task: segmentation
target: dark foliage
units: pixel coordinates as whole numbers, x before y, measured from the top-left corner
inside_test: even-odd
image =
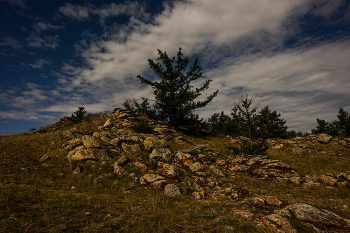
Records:
[[[153,129],[152,128],[147,121],[141,121],[137,123],[134,128],[134,132],[138,133],[151,134],[153,133]]]
[[[226,148],[233,151],[234,154],[238,154],[257,155],[264,155],[266,154],[269,147],[265,140],[261,140],[263,139],[259,140],[252,140],[254,141],[247,140],[243,140],[240,142],[238,142],[239,146],[226,145]]]
[[[186,74],[185,72],[189,64],[188,56],[184,58],[180,47],[176,57],[171,58],[164,52],[158,49],[159,56],[156,60],[162,63],[155,62],[151,59],[148,59],[150,68],[161,78],[160,82],[148,80],[139,75],[136,76],[141,82],[141,83],[149,85],[153,88],[153,92],[155,96],[155,103],[154,107],[157,112],[157,117],[164,122],[172,125],[177,128],[180,126],[197,125],[201,124],[201,120],[198,120],[198,115],[193,114],[193,110],[204,107],[217,95],[218,90],[202,101],[195,102],[195,99],[200,96],[202,91],[208,89],[211,80],[206,80],[204,85],[202,87],[193,89],[190,82],[203,78],[202,73],[202,69],[198,64],[198,59],[196,58]]]
[[[261,110],[257,116],[256,121],[257,131],[258,137],[260,137],[264,139],[271,138],[286,138],[287,136],[287,131],[288,127],[286,125],[285,126],[286,122],[285,120],[280,118],[281,114],[277,113],[277,111],[271,111],[271,110],[268,105],[265,108],[261,109]]]
[[[86,113],[87,113],[84,107],[78,107],[78,110],[71,115],[70,119],[75,123],[80,123],[83,119],[84,118]]]
[[[341,107],[338,111],[337,120],[332,121],[328,122],[324,120],[317,118],[316,120],[317,124],[316,129],[312,129],[312,133],[315,134],[324,133],[328,134],[332,136],[344,136],[349,137],[350,135],[350,116],[348,112],[347,112],[342,108]]]

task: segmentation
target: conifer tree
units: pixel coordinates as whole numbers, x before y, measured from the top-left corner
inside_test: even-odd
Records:
[[[198,64],[198,59],[196,58],[186,74],[185,72],[189,64],[188,56],[184,58],[180,47],[177,56],[170,58],[166,53],[158,49],[159,58],[155,59],[162,62],[155,62],[151,59],[148,59],[149,66],[161,80],[152,82],[139,75],[136,76],[141,82],[141,83],[149,85],[152,87],[155,98],[155,103],[154,107],[158,113],[157,117],[161,120],[176,127],[182,126],[195,125],[199,124],[202,120],[198,120],[198,115],[192,113],[196,109],[205,107],[217,95],[218,90],[211,94],[203,101],[199,101],[195,102],[195,99],[201,96],[201,92],[208,89],[209,85],[212,80],[206,80],[202,87],[193,89],[190,82],[203,78],[202,69]]]

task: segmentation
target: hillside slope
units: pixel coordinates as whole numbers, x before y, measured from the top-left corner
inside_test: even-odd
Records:
[[[350,192],[350,140],[332,139],[326,135],[318,135],[290,140],[273,139],[269,140],[270,148],[265,156],[235,155],[225,146],[237,143],[241,138],[219,137],[192,138],[162,124],[122,109],[115,109],[112,114],[91,116],[73,127],[62,123],[49,126],[31,134],[0,136],[1,162],[1,188],[0,221],[2,231],[7,232],[223,232],[348,232],[350,224],[349,196]]]

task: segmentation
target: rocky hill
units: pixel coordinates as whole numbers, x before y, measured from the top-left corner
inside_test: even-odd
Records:
[[[95,131],[79,132],[76,126],[63,132],[64,144],[58,148],[60,155],[64,155],[70,164],[77,164],[71,170],[72,176],[84,176],[96,186],[109,184],[113,181],[123,179],[140,187],[148,187],[162,193],[166,197],[171,199],[182,197],[196,200],[200,202],[211,202],[224,206],[230,203],[234,216],[247,220],[258,227],[275,232],[349,232],[350,228],[349,214],[336,213],[309,203],[297,202],[292,197],[285,198],[293,195],[293,190],[284,190],[281,196],[269,193],[269,189],[262,191],[258,191],[251,187],[247,187],[242,179],[251,180],[261,188],[259,183],[276,187],[292,187],[304,193],[330,189],[345,193],[350,194],[350,167],[346,172],[318,174],[304,174],[287,162],[274,158],[273,154],[286,153],[291,156],[320,156],[346,159],[350,159],[350,139],[336,139],[324,134],[293,138],[289,140],[275,139],[268,139],[270,153],[264,155],[224,154],[223,149],[219,149],[210,143],[202,143],[201,139],[191,138],[165,125],[161,122],[147,119],[139,115],[116,107]],[[111,169],[94,177],[87,172],[96,164],[107,165]],[[137,133],[134,129],[146,121],[152,128],[153,133]],[[41,166],[50,166],[50,155],[44,154],[40,159]],[[222,139],[228,144],[234,145],[244,137],[232,138],[228,136]],[[64,119],[53,127],[47,125],[48,129],[60,130],[57,125],[67,126]],[[223,231],[234,231],[234,227],[230,225],[225,225]],[[343,201],[348,203],[350,197]],[[177,231],[188,231],[182,229]]]

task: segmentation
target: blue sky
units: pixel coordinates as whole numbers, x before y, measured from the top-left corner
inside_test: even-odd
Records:
[[[210,87],[203,95],[202,99],[219,88],[219,95],[206,107],[195,112],[205,119],[217,112],[225,111],[228,115],[233,106],[233,100],[237,101],[245,91],[252,96],[261,108],[269,105],[271,109],[278,111],[287,122],[289,129],[305,132],[316,126],[316,118],[330,120],[336,118],[337,110],[341,107],[350,112],[350,5],[348,0],[214,0],[170,1],[153,0],[139,1],[80,1],[0,0],[0,133],[17,133],[55,123],[63,116],[69,116],[82,105],[91,113],[109,111],[121,106],[125,99],[147,97],[153,100],[153,95],[148,87],[142,86],[136,77],[137,73],[152,80],[157,78],[148,67],[148,58],[157,59],[157,48],[173,57],[181,46],[184,55],[192,59],[197,56],[205,78],[212,79]],[[193,84],[198,87],[204,80]]]

